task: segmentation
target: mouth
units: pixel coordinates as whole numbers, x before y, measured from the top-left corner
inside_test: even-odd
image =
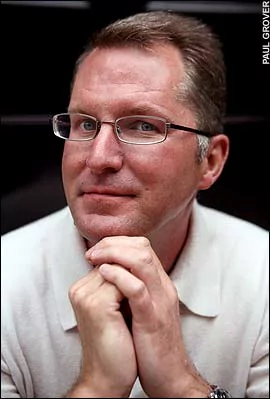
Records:
[[[84,192],[83,197],[91,199],[90,198],[97,200],[108,199],[122,199],[127,198],[134,197],[134,196],[118,194],[104,193],[100,193],[93,192],[89,193],[85,193]]]
[[[83,197],[97,199],[117,199],[132,198],[136,196],[132,193],[126,191],[114,189],[100,189],[94,188],[96,189],[92,189],[85,191],[82,193]]]

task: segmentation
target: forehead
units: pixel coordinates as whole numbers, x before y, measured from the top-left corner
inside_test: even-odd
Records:
[[[75,104],[79,102],[91,103],[91,100],[103,102],[107,103],[114,102],[120,99],[129,102],[137,101],[140,96],[145,101],[158,101],[167,98],[175,98],[176,87],[180,84],[183,79],[184,71],[182,59],[177,49],[172,46],[165,45],[158,48],[154,47],[149,51],[142,49],[128,47],[122,48],[116,48],[96,49],[85,58],[79,68],[74,83],[71,99],[71,104]]]

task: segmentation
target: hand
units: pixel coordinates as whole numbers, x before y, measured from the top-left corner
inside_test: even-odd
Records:
[[[132,332],[137,360],[139,377],[143,388],[149,397],[191,397],[192,392],[188,390],[189,385],[196,386],[194,382],[198,376],[188,360],[187,355],[182,339],[178,297],[175,287],[166,273],[147,239],[142,237],[109,237],[102,240],[86,253],[86,257],[94,263],[100,265],[100,272],[107,281],[115,285],[128,300],[132,314]]]
[[[137,376],[137,369],[135,353],[132,338],[120,310],[120,306],[123,296],[116,286],[108,282],[106,282],[99,272],[98,268],[95,268],[86,276],[77,282],[70,288],[69,295],[75,314],[82,345],[82,364],[80,376],[73,393],[70,393],[70,397],[128,397]]]

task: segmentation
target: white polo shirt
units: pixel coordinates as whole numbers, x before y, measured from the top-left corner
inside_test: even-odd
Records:
[[[181,318],[183,337],[189,356],[202,376],[209,382],[228,389],[234,398],[269,398],[269,384],[268,287],[269,245],[268,232],[249,223],[201,206],[195,202],[189,238],[171,276],[177,288],[181,305]],[[3,236],[1,240],[2,282],[2,329],[2,398],[63,398],[75,381],[79,372],[81,356],[81,346],[73,310],[68,298],[69,287],[88,272],[91,267],[84,258],[85,246],[74,225],[68,207],[60,211]],[[146,397],[137,379],[130,397]]]

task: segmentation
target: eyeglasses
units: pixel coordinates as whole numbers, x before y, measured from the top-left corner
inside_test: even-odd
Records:
[[[108,124],[112,126],[117,137],[123,143],[145,145],[160,143],[166,140],[168,129],[174,129],[189,132],[208,137],[214,136],[213,134],[199,130],[167,122],[166,119],[160,117],[140,115],[127,116],[119,118],[114,121],[98,121],[95,117],[79,113],[63,113],[53,116],[52,120],[54,133],[57,136],[65,140],[74,141],[86,141],[93,140],[99,133],[102,124]]]

